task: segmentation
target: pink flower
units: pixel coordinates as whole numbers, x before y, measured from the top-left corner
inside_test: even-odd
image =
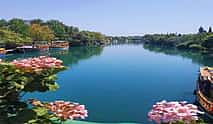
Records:
[[[11,62],[13,64],[18,68],[32,72],[35,71],[40,71],[45,69],[54,68],[61,68],[62,66],[63,61],[62,63],[62,61],[52,57],[40,56],[41,57],[37,57],[25,59],[19,60],[15,60]]]
[[[44,104],[40,104],[41,102],[37,100],[30,100],[31,104],[35,106],[39,106],[44,107],[54,114],[54,115],[63,120],[69,119],[73,120],[71,119],[85,119],[88,115],[88,114],[87,110],[86,110],[84,105],[81,105],[77,103],[73,103],[65,101],[57,101]]]
[[[157,102],[155,105],[154,104],[152,109],[148,114],[149,119],[157,123],[157,124],[164,123],[170,123],[179,121],[183,121],[187,123],[198,120],[198,113],[203,113],[198,110],[197,106],[196,106],[192,104],[186,104],[188,103],[184,101],[182,102],[169,102],[163,101],[161,102]]]

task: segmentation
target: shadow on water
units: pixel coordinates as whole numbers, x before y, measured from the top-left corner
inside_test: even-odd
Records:
[[[76,64],[81,60],[84,60],[89,58],[93,56],[97,56],[101,55],[102,51],[103,51],[103,47],[73,47],[67,50],[58,50],[52,49],[48,51],[38,52],[33,52],[25,54],[12,54],[5,56],[0,59],[3,59],[9,61],[16,59],[20,59],[25,58],[38,56],[42,55],[45,56],[50,56],[58,58],[62,60],[63,60],[65,65]],[[206,55],[198,52],[194,52],[182,51],[172,48],[157,46],[145,44],[144,43],[143,47],[148,50],[152,52],[158,53],[162,53],[167,55],[178,56],[182,56],[180,57],[191,59],[193,63],[200,64],[198,65],[205,66],[213,66],[213,55]]]
[[[30,119],[35,116],[35,112],[27,108],[29,107],[25,102],[19,101],[21,99],[16,99],[17,93],[18,92],[11,92],[13,93],[7,92],[5,93],[5,88],[1,88],[4,87],[1,83],[0,96],[0,124],[8,124],[12,123],[17,124],[22,124],[26,122]],[[21,59],[30,57],[43,56],[50,56],[58,58],[62,60],[66,66],[74,64],[78,64],[79,61],[90,58],[91,57],[100,55],[103,49],[102,47],[75,47],[67,50],[58,50],[54,49],[47,51],[37,52],[33,52],[25,54],[12,54],[1,57],[1,59],[3,59],[7,61],[11,61],[15,59]],[[66,124],[74,124],[72,123],[81,124],[95,124],[95,123],[76,121],[71,122],[67,121]],[[6,103],[5,100],[5,94],[7,94],[6,98],[10,100],[10,102]],[[14,114],[11,116],[8,115],[12,113]],[[19,114],[16,113],[20,112],[19,113]],[[8,112],[9,114],[6,113]]]
[[[208,55],[204,54],[194,51],[195,52],[191,51],[190,52],[188,51],[181,51],[174,48],[170,48],[158,46],[151,45],[145,44],[143,45],[144,49],[146,49],[152,52],[158,53],[162,53],[168,55],[176,56],[180,56],[184,58],[191,59],[193,64],[194,63],[199,64],[201,66],[213,66],[213,55]]]
[[[98,56],[102,53],[103,49],[103,47],[72,47],[72,48],[65,50],[50,49],[49,51],[36,52],[32,52],[25,54],[11,54],[6,56],[0,59],[3,59],[7,61],[11,61],[15,59],[20,59],[32,57],[41,56],[48,56],[55,57],[59,59],[63,60],[65,66],[69,65],[76,64],[80,61],[86,59],[87,59],[93,56]]]

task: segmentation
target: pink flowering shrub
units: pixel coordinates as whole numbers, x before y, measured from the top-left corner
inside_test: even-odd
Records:
[[[58,87],[57,83],[54,81],[58,78],[56,78],[56,73],[57,73],[65,69],[67,69],[63,66],[63,62],[53,57],[41,56],[37,57],[18,60],[15,60],[11,62],[0,62],[0,72],[4,78],[1,78],[0,81],[4,82],[6,86],[7,85],[13,85],[13,86],[9,86],[7,87],[11,87],[15,86],[17,89],[26,92],[32,92],[36,91],[43,92],[50,90],[56,90]]]
[[[152,109],[148,114],[149,119],[157,123],[157,124],[164,123],[170,123],[183,122],[189,124],[198,120],[198,113],[203,113],[199,111],[196,105],[190,104],[184,101],[182,102],[169,102],[163,101],[161,102],[157,102],[155,105],[154,104]]]
[[[65,120],[70,119],[70,120],[77,119],[84,119],[88,116],[87,114],[87,110],[86,110],[84,105],[80,105],[79,103],[73,103],[65,101],[57,101],[48,103],[44,103],[43,101],[43,103],[37,100],[33,99],[34,100],[30,100],[30,102],[33,106],[38,107],[42,107],[46,109],[51,113],[55,115],[55,116],[61,120]]]
[[[62,101],[56,101],[54,102],[48,103],[46,106],[48,110],[50,110],[52,112],[58,117],[64,120],[69,119],[79,119],[77,118],[84,119],[88,116],[87,114],[87,110],[86,110],[84,105],[80,105],[77,103],[73,103]]]
[[[47,103],[41,102],[37,100],[31,100],[31,104],[35,107],[29,108],[27,102],[21,100],[21,96],[26,93],[31,92],[40,92],[53,91],[58,88],[58,84],[55,82],[57,78],[57,73],[67,68],[63,66],[62,61],[52,57],[41,56],[39,57],[30,58],[19,60],[15,60],[11,62],[0,61],[0,83],[1,81],[0,90],[0,106],[1,104],[0,111],[0,123],[11,123],[15,122],[18,124],[52,124],[54,118],[59,121],[64,121],[68,119],[84,119],[87,115],[87,111],[84,106],[77,103],[74,103],[62,101],[58,101]]]
[[[45,69],[56,68],[60,68],[64,67],[62,65],[63,62],[62,61],[52,57],[41,56],[39,57],[31,58],[19,60],[15,60],[10,63],[14,64],[17,68],[24,70],[25,71],[31,72],[36,71],[41,71]]]

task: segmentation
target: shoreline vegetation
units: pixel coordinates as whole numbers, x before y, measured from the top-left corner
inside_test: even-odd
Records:
[[[201,27],[198,29],[198,33],[192,34],[180,34],[176,33],[160,34],[147,34],[143,36],[137,36],[119,37],[112,37],[113,41],[113,43],[119,44],[122,43],[143,43],[151,46],[162,47],[166,49],[169,48],[174,48],[179,50],[190,51],[205,54],[212,54],[213,52],[213,34],[212,29],[210,26],[207,32],[203,27]]]
[[[210,26],[207,32],[203,27],[200,27],[197,34],[179,34],[175,33],[167,34],[160,34],[146,35],[142,38],[144,39],[146,44],[156,45],[170,47],[176,48],[180,50],[196,51],[199,52],[205,53],[209,53],[213,52],[213,34],[212,29]]]
[[[79,28],[72,26],[68,26],[57,20],[52,20],[44,21],[40,19],[26,20],[16,18],[9,20],[0,19],[0,48],[11,49],[18,47],[16,46],[31,45],[39,41],[48,41],[46,42],[55,41],[68,41],[71,45],[75,46],[75,45],[79,46],[90,45],[98,45],[107,44],[109,41],[105,35],[100,33],[101,32],[84,31],[84,30],[80,31]]]
[[[198,28],[198,33],[192,34],[180,34],[176,33],[160,34],[146,34],[143,36],[107,36],[99,32],[85,31],[84,30],[80,31],[79,28],[72,26],[68,26],[57,20],[52,20],[44,21],[40,19],[26,20],[16,18],[9,20],[0,19],[0,48],[8,49],[12,49],[16,48],[20,46],[29,45],[33,45],[42,41],[50,42],[53,41],[67,41],[72,46],[97,46],[111,44],[135,43],[143,43],[151,46],[162,47],[166,49],[169,48],[174,48],[180,50],[188,51],[192,51],[197,53],[208,54],[212,54],[213,50],[213,32],[210,26],[207,32],[203,27]]]

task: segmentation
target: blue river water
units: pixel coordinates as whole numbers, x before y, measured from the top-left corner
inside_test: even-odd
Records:
[[[161,100],[174,101],[181,101],[185,100],[191,103],[193,103],[195,99],[192,92],[195,90],[199,67],[205,65],[212,66],[213,57],[207,57],[192,53],[180,52],[182,53],[172,50],[164,50],[160,48],[155,48],[147,46],[130,44],[124,45],[115,45],[103,47],[73,47],[66,51],[54,50],[47,52],[34,53],[10,55],[4,59],[10,60],[18,58],[22,58],[41,55],[48,55],[56,57],[63,60],[65,65],[69,67],[69,69],[59,73],[57,81],[60,87],[57,91],[42,93],[31,93],[26,95],[25,98],[31,98],[31,97],[46,101],[62,100],[78,102],[82,104],[85,104],[89,112],[89,117],[85,120],[96,122],[130,122],[147,124],[152,123],[147,118],[147,114],[150,110],[153,104]]]

